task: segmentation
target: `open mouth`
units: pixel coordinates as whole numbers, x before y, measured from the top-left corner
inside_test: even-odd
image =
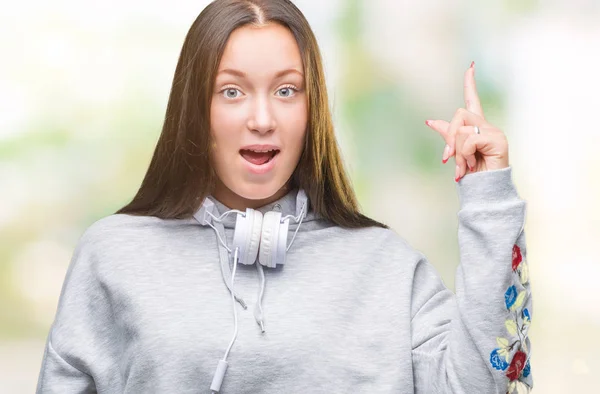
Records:
[[[271,161],[280,151],[275,149],[276,150],[270,150],[265,152],[249,150],[241,149],[240,153],[244,159],[251,163],[255,165],[263,165]]]

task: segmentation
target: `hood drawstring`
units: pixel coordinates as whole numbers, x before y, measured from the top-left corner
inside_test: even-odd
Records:
[[[256,321],[259,325],[263,334],[265,332],[264,323],[264,319],[262,307],[262,298],[264,293],[265,285],[265,278],[263,266],[257,262],[256,263],[257,268],[259,275],[260,285],[257,302],[254,311],[254,316]]]
[[[218,238],[220,245],[218,247],[220,258],[221,271],[223,280],[226,286],[233,295],[235,300],[246,310],[247,309],[247,305],[243,298],[234,291],[233,286],[233,278],[230,263],[229,255],[232,251],[227,246],[219,234],[221,233],[225,236],[224,226],[220,221],[214,220],[215,227],[209,223],[208,223],[214,230]],[[221,246],[225,247],[225,252]]]
[[[213,218],[214,225],[207,223],[212,227],[216,234],[220,243],[226,250],[228,254],[225,259],[221,258],[221,269],[223,279],[228,289],[233,295],[234,300],[240,303],[244,309],[247,309],[247,305],[241,296],[236,294],[233,287],[233,275],[229,263],[229,254],[233,253],[224,240],[225,236],[224,227],[220,219],[231,213],[245,214],[246,213],[238,210],[230,210],[217,217],[208,212]],[[263,266],[257,261],[255,261],[259,275],[259,291],[256,305],[254,311],[254,316],[257,323],[260,327],[262,332],[265,333],[263,312],[262,305],[262,299],[264,294],[265,284],[265,278]],[[305,206],[299,214],[299,218],[292,215],[287,215],[281,219],[282,221],[292,219],[299,223],[289,244],[286,248],[286,252],[290,249],[304,217],[304,212]],[[238,261],[237,254],[235,254],[233,263],[234,271]],[[227,278],[231,278],[229,282]]]
[[[219,360],[211,385],[211,390],[214,394],[219,392],[228,366],[227,358],[232,347],[237,337],[238,331],[237,309],[235,303],[236,301],[240,303],[245,310],[247,306],[243,299],[235,293],[234,286],[234,281],[237,265],[239,261],[239,246],[233,251],[227,246],[225,233],[222,218],[231,213],[235,213],[244,215],[247,213],[234,209],[226,212],[217,217],[209,211],[205,212],[213,218],[214,226],[208,220],[207,224],[212,227],[216,234],[220,244],[218,246],[220,258],[222,276],[224,281],[232,296],[232,304],[234,316],[234,334],[226,351],[223,359]],[[259,261],[257,256],[256,264],[259,275],[260,285],[260,289],[256,305],[254,311],[254,316],[263,333],[265,332],[262,306],[262,302],[265,286],[265,278],[263,266]],[[297,216],[287,215],[280,219],[280,223],[292,219],[298,224],[295,231],[292,239],[286,249],[286,253],[290,248],[306,214],[307,203],[304,203],[300,210],[296,210]],[[233,271],[231,271],[229,257],[233,252]],[[281,212],[281,204],[276,204],[275,209]],[[224,248],[227,252],[222,252]]]
[[[259,274],[260,284],[260,288],[257,301],[256,306],[254,310],[254,315],[255,319],[261,328],[261,330],[264,334],[265,330],[264,325],[264,319],[262,307],[262,300],[264,292],[265,286],[265,278],[263,266],[258,262],[256,263],[257,270]],[[293,242],[304,217],[303,212],[301,212],[299,221],[291,241],[290,242],[286,249],[286,253],[289,250]],[[298,219],[292,215],[287,215],[280,220],[288,220],[291,218],[298,222]],[[275,210],[280,211],[281,209],[280,203],[275,205]]]

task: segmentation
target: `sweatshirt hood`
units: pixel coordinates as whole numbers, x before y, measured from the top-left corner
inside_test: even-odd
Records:
[[[281,198],[263,206],[254,209],[264,214],[269,211],[278,211],[282,213],[282,217],[289,215],[298,216],[301,208],[298,188],[294,188]],[[307,231],[322,227],[317,223],[322,217],[314,211],[310,200],[307,201],[307,213],[302,222],[298,231]],[[235,229],[236,215],[227,215],[221,219],[224,228]],[[208,198],[213,201],[220,215],[232,209],[224,204],[211,195]],[[289,221],[289,230],[296,230],[299,224],[292,220]]]

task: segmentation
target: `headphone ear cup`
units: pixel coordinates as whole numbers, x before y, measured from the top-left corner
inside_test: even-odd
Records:
[[[234,248],[238,247],[239,249],[238,258],[240,263],[247,265],[252,265],[256,261],[259,249],[261,232],[263,217],[262,212],[248,208],[247,207],[245,217],[239,213],[237,217],[234,234],[233,243]]]
[[[284,223],[280,223],[282,214],[276,211],[270,211],[265,213],[263,220],[261,236],[261,243],[259,253],[259,263],[270,268],[276,268],[276,264],[283,264],[285,260],[285,246],[282,251],[281,242],[285,245],[287,238],[288,220],[284,221]]]
[[[264,220],[263,215],[260,211],[252,210],[254,215],[254,219],[252,225],[252,229],[248,243],[247,261],[251,264],[254,264],[257,258],[259,252],[261,232],[263,220]]]
[[[276,245],[276,249],[277,253],[276,254],[277,258],[276,260],[276,264],[284,264],[286,259],[287,253],[287,241],[289,225],[289,219],[285,219],[278,227],[279,233],[278,241]]]

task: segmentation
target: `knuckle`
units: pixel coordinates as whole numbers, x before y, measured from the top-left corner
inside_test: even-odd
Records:
[[[502,133],[498,138],[497,143],[500,147],[504,148],[508,147],[508,140],[505,134]]]

